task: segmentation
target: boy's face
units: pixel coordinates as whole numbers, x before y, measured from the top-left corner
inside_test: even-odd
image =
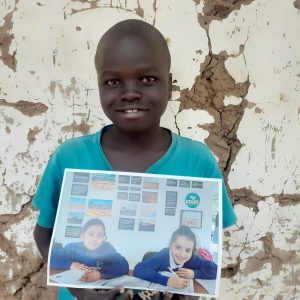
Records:
[[[160,50],[151,42],[144,38],[133,36],[123,36],[110,43],[97,58],[98,72],[98,83],[102,108],[106,115],[113,123],[115,127],[127,132],[142,132],[159,126],[160,119],[166,108],[171,92],[171,79],[169,75],[169,68],[165,58],[165,54]]]
[[[91,225],[91,226],[87,228],[85,232],[81,235],[81,239],[86,249],[87,248],[89,250],[94,250],[99,247],[103,243],[104,239],[104,234],[103,227],[100,225]]]
[[[185,236],[180,235],[177,238],[170,246],[171,254],[176,264],[181,265],[188,261],[191,257],[193,252],[194,242]]]

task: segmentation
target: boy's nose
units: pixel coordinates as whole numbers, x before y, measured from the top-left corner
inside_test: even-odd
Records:
[[[134,101],[139,100],[141,99],[141,95],[138,89],[138,87],[136,83],[131,81],[124,84],[122,91],[121,98],[121,100],[126,101]]]

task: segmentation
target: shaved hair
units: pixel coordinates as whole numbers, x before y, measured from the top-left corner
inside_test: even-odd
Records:
[[[95,56],[95,63],[96,69],[99,73],[99,66],[97,60],[102,56],[103,52],[111,47],[118,40],[127,36],[130,37],[134,37],[152,44],[162,53],[162,58],[167,64],[168,69],[170,69],[171,62],[171,58],[167,43],[163,35],[153,26],[144,21],[133,19],[127,19],[129,20],[122,21],[118,23],[113,26],[107,31],[104,34],[101,38],[98,44]]]

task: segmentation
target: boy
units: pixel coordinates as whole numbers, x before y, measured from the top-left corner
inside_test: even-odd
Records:
[[[70,140],[61,145],[50,159],[32,204],[37,208],[41,210],[34,234],[38,247],[46,261],[54,222],[63,174],[65,168],[111,170],[189,176],[223,178],[215,160],[208,147],[203,144],[179,136],[160,126],[160,119],[166,108],[168,100],[171,98],[172,80],[170,72],[170,54],[165,40],[161,33],[152,26],[142,21],[134,20],[126,20],[115,25],[104,34],[98,45],[95,60],[101,104],[104,112],[113,124],[105,127],[99,132],[95,134]],[[115,289],[101,294],[100,298],[96,291],[70,289],[72,294],[79,299],[113,299],[121,290]],[[227,227],[235,223],[236,219],[224,186],[223,209],[224,213],[223,226]],[[129,298],[128,294],[124,293],[123,298]],[[66,296],[60,299],[70,299]]]

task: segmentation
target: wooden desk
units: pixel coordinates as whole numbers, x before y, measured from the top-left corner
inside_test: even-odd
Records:
[[[209,294],[207,290],[198,282],[195,280],[193,280],[194,290],[195,293],[204,294]]]

